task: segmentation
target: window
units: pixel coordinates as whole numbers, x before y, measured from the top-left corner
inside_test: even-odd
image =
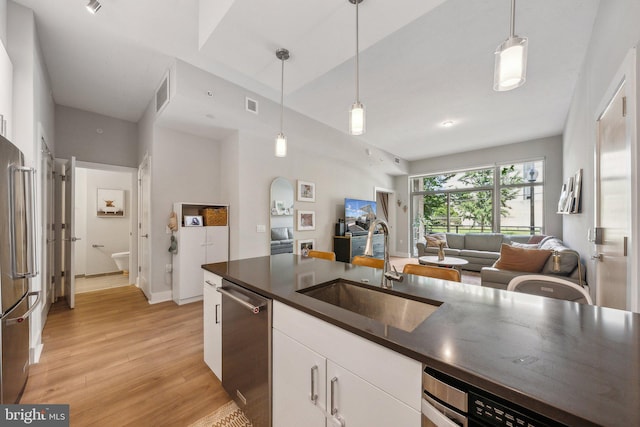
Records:
[[[415,177],[410,182],[412,193],[412,246],[415,252],[415,243],[424,241],[424,234],[431,232],[480,233],[501,232],[507,234],[539,234],[543,227],[543,192],[544,160],[536,160],[531,162],[500,164],[490,167],[425,176]]]

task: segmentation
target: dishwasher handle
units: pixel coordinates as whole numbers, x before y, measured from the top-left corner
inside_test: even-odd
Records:
[[[249,310],[254,314],[259,314],[267,305],[267,301],[261,301],[256,304],[246,300],[243,298],[249,299],[249,297],[234,290],[230,288],[218,287],[216,291],[228,297],[241,305]]]

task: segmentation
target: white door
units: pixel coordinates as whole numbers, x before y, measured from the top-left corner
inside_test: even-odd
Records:
[[[46,324],[46,319],[52,303],[55,299],[54,259],[55,245],[54,216],[54,163],[53,158],[46,144],[44,137],[41,137],[41,166],[40,170],[41,186],[41,193],[40,198],[42,202],[41,217],[42,236],[41,277],[43,294],[43,307],[42,316],[43,324]]]
[[[630,202],[631,198],[630,183],[630,147],[628,143],[627,121],[625,117],[626,83],[623,83],[597,122],[598,136],[598,146],[596,157],[597,184],[596,227],[602,228],[602,237],[601,244],[596,244],[599,261],[596,265],[596,304],[603,306],[621,309],[628,309],[629,300],[627,244],[630,233]]]
[[[139,167],[138,174],[138,181],[139,189],[138,196],[139,200],[138,249],[138,276],[137,283],[140,288],[148,299],[151,299],[150,284],[150,258],[151,254],[150,247],[150,192],[151,188],[150,173],[150,157],[146,156]]]
[[[325,427],[326,379],[326,359],[320,355],[274,328],[272,332],[273,348],[273,363],[272,372],[273,394],[273,426],[284,427]]]
[[[65,176],[64,180],[65,194],[65,203],[64,208],[65,212],[64,245],[64,290],[65,298],[70,308],[75,308],[75,269],[74,265],[75,249],[75,241],[80,239],[75,237],[74,233],[75,211],[75,175],[76,159],[72,156],[65,168]]]

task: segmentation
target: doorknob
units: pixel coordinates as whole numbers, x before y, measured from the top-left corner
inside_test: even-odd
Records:
[[[601,262],[603,261],[604,255],[605,254],[599,253],[598,254],[592,255],[591,258],[593,260],[597,260]]]

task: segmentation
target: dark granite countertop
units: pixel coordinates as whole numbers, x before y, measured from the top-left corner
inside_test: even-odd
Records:
[[[380,270],[288,254],[277,255],[204,265],[204,269],[261,294],[315,316],[428,365],[437,370],[567,425],[578,426],[640,426],[640,314],[445,281],[408,275],[403,283],[395,283],[392,292],[400,292],[411,298],[443,303],[439,309],[411,332],[390,327],[297,292],[301,289],[341,278],[357,282],[368,280],[370,286],[380,287]]]

